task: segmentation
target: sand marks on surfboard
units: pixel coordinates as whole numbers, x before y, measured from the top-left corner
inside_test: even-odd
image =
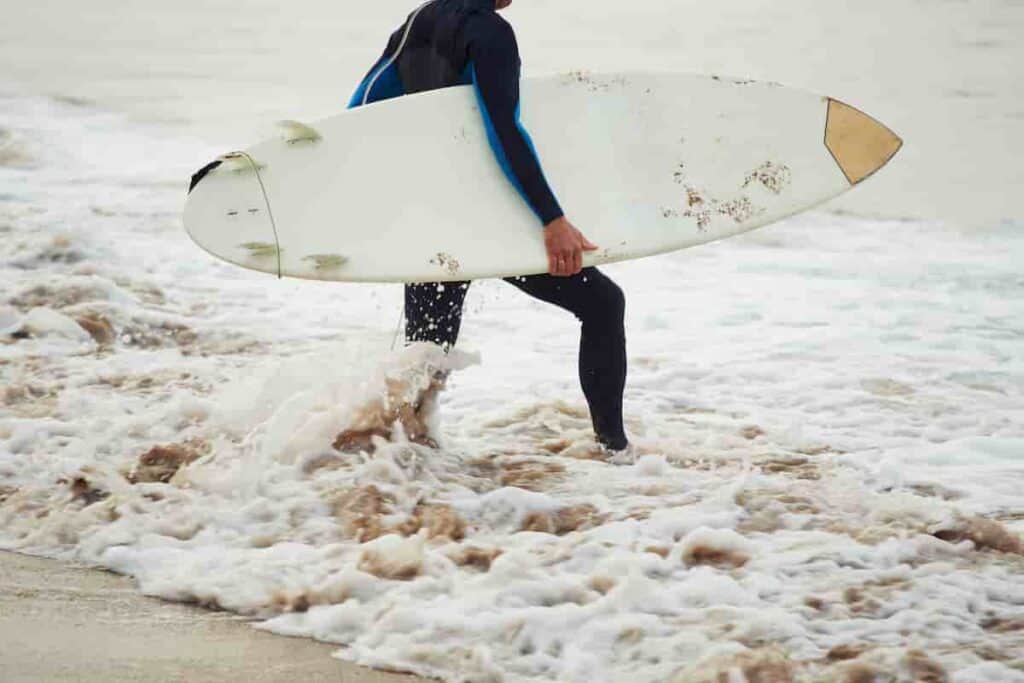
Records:
[[[717,217],[727,217],[740,226],[768,212],[768,208],[755,202],[748,193],[744,192],[752,187],[761,187],[772,195],[779,196],[792,184],[792,171],[787,165],[769,160],[748,172],[738,189],[740,193],[730,198],[721,198],[691,180],[688,174],[685,163],[680,163],[673,173],[673,181],[682,187],[685,192],[683,208],[663,207],[661,213],[664,218],[693,218],[700,232],[707,231]]]

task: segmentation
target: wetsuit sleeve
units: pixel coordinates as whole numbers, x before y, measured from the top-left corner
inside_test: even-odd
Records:
[[[352,109],[363,105],[365,99],[366,103],[370,103],[400,96],[405,94],[398,72],[396,64],[387,64],[397,48],[404,30],[404,25],[393,33],[383,54],[365,76],[350,99],[347,108]]]
[[[531,138],[520,122],[519,82],[520,78],[520,57],[514,33],[510,25],[502,19],[491,18],[466,27],[472,31],[468,46],[473,82],[490,144],[504,172],[544,225],[562,216],[563,212],[543,173],[542,168]]]

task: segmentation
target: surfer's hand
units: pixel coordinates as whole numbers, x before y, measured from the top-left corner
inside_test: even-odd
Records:
[[[548,224],[544,229],[544,238],[549,264],[549,274],[556,276],[568,277],[579,273],[582,269],[583,251],[592,251],[600,248],[591,242],[563,216]]]

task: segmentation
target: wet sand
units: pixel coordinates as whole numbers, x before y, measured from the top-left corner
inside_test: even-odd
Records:
[[[0,654],[6,683],[80,681],[162,682],[187,676],[190,683],[245,681],[249,683],[290,680],[354,683],[408,683],[425,679],[380,672],[356,666],[329,657],[336,646],[307,640],[282,637],[254,630],[241,617],[140,596],[130,579],[106,572],[83,568],[51,560],[0,551]]]

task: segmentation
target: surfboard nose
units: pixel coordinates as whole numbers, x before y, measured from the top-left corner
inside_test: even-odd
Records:
[[[857,109],[838,100],[828,98],[828,109],[825,133],[825,145],[852,186],[858,184],[889,162],[903,145],[902,139],[878,121]]]

